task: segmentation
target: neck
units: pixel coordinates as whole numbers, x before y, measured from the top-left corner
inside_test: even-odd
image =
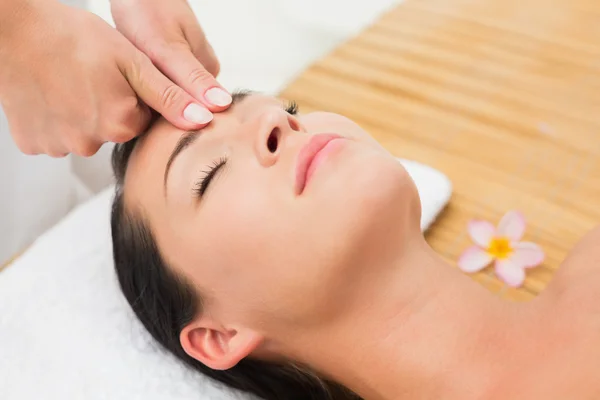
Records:
[[[397,400],[402,399],[467,399],[485,398],[495,390],[500,380],[507,377],[507,354],[511,355],[511,361],[520,354],[518,347],[524,344],[523,332],[529,325],[517,305],[498,299],[456,269],[442,261],[420,236],[406,249],[411,249],[396,260],[393,268],[381,268],[382,274],[371,274],[354,287],[345,316],[328,326],[304,333],[291,342],[292,357],[309,365],[317,371],[346,386],[365,399]]]

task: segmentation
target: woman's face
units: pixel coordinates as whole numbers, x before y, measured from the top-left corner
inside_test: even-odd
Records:
[[[166,262],[195,286],[203,298],[203,310],[217,319],[242,323],[257,329],[275,329],[273,324],[312,325],[334,317],[349,301],[354,283],[373,272],[368,269],[392,253],[409,226],[418,232],[420,209],[416,188],[401,165],[356,124],[341,116],[323,112],[294,116],[287,112],[280,100],[260,95],[238,96],[230,110],[216,115],[213,122],[200,132],[186,133],[160,119],[142,139],[131,156],[125,181],[125,201],[128,208],[140,211],[152,230],[159,248]]]

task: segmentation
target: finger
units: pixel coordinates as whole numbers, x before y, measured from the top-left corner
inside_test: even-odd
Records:
[[[94,140],[86,139],[79,139],[79,140],[71,142],[69,152],[83,157],[90,157],[97,153],[101,146],[102,142]],[[55,149],[53,154],[60,154],[64,153],[64,149]],[[59,155],[55,157],[59,157]]]
[[[45,154],[52,158],[62,158],[66,156],[70,153],[69,147],[65,145],[64,141],[55,136],[48,139],[44,144],[44,146],[42,146],[43,154]]]
[[[11,110],[6,107],[4,103],[3,105],[8,124],[8,130],[15,144],[19,151],[26,155],[37,155],[41,153],[41,148],[35,135],[29,134],[32,130],[26,126],[28,125],[23,126],[23,121],[27,121],[28,119],[11,117]],[[39,132],[39,130],[33,130],[33,132]]]
[[[24,154],[27,155],[37,155],[42,154],[41,150],[40,150],[36,147],[29,145],[21,145],[17,144],[17,148]]]
[[[208,71],[216,78],[220,71],[220,63],[216,55],[215,51],[213,47],[210,43],[206,42],[207,52],[206,61],[202,61],[201,56],[198,52],[194,51],[195,56],[201,60],[206,67],[207,71]]]
[[[220,71],[220,64],[213,47],[211,45],[206,39],[206,37],[202,29],[196,19],[182,25],[182,31],[189,45],[193,54],[196,58],[212,76],[216,78]]]
[[[208,54],[206,64],[207,65],[206,70],[212,74],[216,78],[221,70],[221,64],[218,59],[214,49],[210,43],[206,42],[207,52]],[[198,53],[195,52],[196,57],[199,57]]]
[[[138,136],[146,131],[150,123],[152,116],[152,114],[149,107],[142,102],[138,102],[134,112],[132,113],[126,121],[126,126],[131,129],[129,131],[134,133],[134,136]],[[132,137],[126,137],[116,138],[115,143],[123,143],[128,141],[132,139]]]
[[[52,158],[62,158],[66,157],[69,153],[61,149],[49,149],[45,151],[46,154]]]
[[[219,112],[228,108],[232,101],[231,95],[218,83],[214,77],[202,64],[195,56],[188,46],[179,45],[177,46],[165,46],[157,56],[154,61],[159,69],[174,82],[193,96],[213,112]]]
[[[17,134],[11,131],[11,135],[19,151],[26,155],[37,155],[41,153],[39,146],[31,139],[21,133]]]
[[[144,133],[149,125],[152,115],[149,107],[136,98],[134,100],[136,104],[134,106],[125,108],[125,114],[119,117],[117,120],[121,124],[110,132],[106,132],[105,136],[101,138],[102,142],[124,143]]]
[[[213,114],[186,92],[162,74],[143,53],[136,51],[132,59],[124,64],[123,72],[133,89],[144,102],[158,112],[179,129],[190,130],[202,128],[212,120]]]
[[[195,46],[192,44],[190,45],[192,53],[197,60],[202,64],[206,71],[216,78],[220,71],[220,64],[216,56],[215,52],[213,48],[208,42],[204,42],[199,44]]]

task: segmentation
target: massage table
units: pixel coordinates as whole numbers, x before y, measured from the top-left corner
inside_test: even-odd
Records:
[[[453,183],[453,198],[443,215],[426,235],[429,243],[453,265],[471,243],[465,228],[472,217],[497,222],[507,210],[520,209],[529,222],[525,238],[541,245],[547,256],[543,266],[528,271],[524,287],[509,290],[486,269],[472,277],[496,294],[510,300],[528,301],[543,290],[566,255],[584,234],[600,223],[600,2],[593,0],[409,0],[383,15],[376,23],[309,68],[283,91],[283,97],[295,99],[303,110],[327,110],[346,115],[360,124],[396,156],[413,159],[443,171]]]
[[[471,243],[466,232],[467,221],[476,217],[496,222],[509,209],[521,209],[528,221],[527,239],[540,244],[548,256],[542,266],[529,271],[523,288],[508,289],[487,269],[471,276],[479,284],[509,301],[529,301],[543,290],[573,245],[600,221],[600,138],[600,3],[593,0],[484,0],[409,0],[386,13],[371,26],[307,69],[282,91],[281,97],[298,101],[303,111],[326,110],[343,114],[358,122],[396,156],[435,168],[419,170],[440,181],[440,170],[452,183],[453,197],[443,211],[428,221],[426,239],[452,265]],[[132,317],[118,291],[110,265],[110,238],[108,220],[109,189],[75,210],[0,274],[0,397],[4,400],[37,398],[134,399],[241,399],[179,366],[170,356],[162,354]],[[58,275],[86,283],[48,287]],[[61,260],[51,269],[45,268],[44,260]]]

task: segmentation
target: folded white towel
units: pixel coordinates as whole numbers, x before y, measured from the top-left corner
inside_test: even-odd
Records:
[[[0,400],[54,399],[83,400],[109,399],[114,400],[152,400],[156,399],[207,400],[249,399],[246,395],[236,394],[183,367],[172,357],[159,349],[133,315],[120,292],[113,270],[109,217],[113,188],[109,188],[72,212],[56,226],[39,238],[25,254],[0,274]],[[423,230],[429,226],[451,197],[451,185],[447,178],[435,169],[410,161],[402,161],[418,186],[423,206]]]

